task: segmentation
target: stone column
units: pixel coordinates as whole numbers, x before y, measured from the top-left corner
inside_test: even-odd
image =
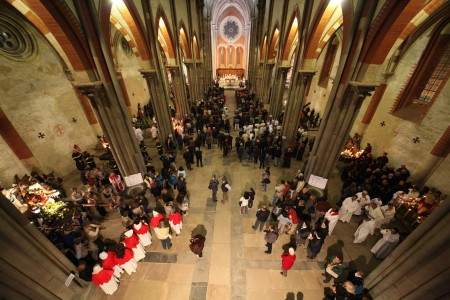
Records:
[[[125,103],[127,107],[129,112],[131,113],[131,103],[125,83],[121,72],[117,72],[117,78],[121,88],[122,93],[124,97]]]
[[[305,103],[306,91],[307,87],[311,81],[316,72],[317,71],[308,71],[300,70],[293,76],[295,77],[293,82],[291,82],[291,91],[287,101],[287,105],[284,117],[282,129],[282,136],[286,137],[285,145],[290,146],[295,139],[297,130],[299,126],[301,116],[304,103]]]
[[[271,86],[272,72],[274,65],[274,63],[266,63],[264,67],[263,68],[263,72],[262,76],[263,80],[262,81],[261,92],[261,96],[263,104],[268,104],[269,100],[270,92],[273,93],[273,87]],[[272,92],[271,90],[272,87]]]
[[[0,288],[3,299],[79,299],[83,298],[85,282],[79,278],[75,266],[23,215],[0,192],[0,238],[2,245],[0,253],[0,263],[2,267],[0,273],[1,278]],[[65,282],[71,271],[74,271],[76,275],[69,287],[65,287]]]
[[[274,84],[273,87],[270,104],[270,114],[272,114],[274,118],[278,118],[282,110],[282,108],[283,102],[282,104],[284,94],[287,75],[288,72],[291,67],[290,66],[286,67],[279,66],[277,70],[276,79]]]
[[[378,300],[403,299],[445,299],[449,292],[448,279],[450,275],[450,232],[447,227],[450,221],[450,201],[443,201],[439,207],[435,209],[427,219],[421,224],[387,257],[369,274],[365,281],[365,287],[369,289],[373,298]]]
[[[173,133],[173,129],[171,119],[170,111],[168,103],[164,96],[165,94],[162,85],[159,83],[156,70],[139,70],[142,75],[146,80],[151,99],[150,102],[154,110],[158,126],[160,138],[161,142],[164,144],[168,136]]]
[[[184,80],[183,76],[180,66],[176,65],[174,66],[168,66],[172,79],[172,85],[174,93],[175,102],[176,110],[176,115],[178,119],[183,118],[188,111],[188,105],[184,88],[185,88]]]
[[[145,164],[134,133],[131,125],[124,116],[129,113],[121,108],[125,107],[118,104],[119,99],[110,97],[109,98],[101,81],[87,83],[73,83],[79,89],[82,94],[86,95],[89,99],[104,133],[107,138],[110,145],[111,151],[117,163],[122,176],[127,176],[138,173],[146,174]]]
[[[334,100],[330,112],[324,120],[322,120],[321,127],[316,138],[315,144],[310,156],[306,170],[307,177],[312,174],[326,178],[328,178],[330,173],[336,162],[348,136],[364,99],[375,89],[376,85],[370,84],[364,84],[357,82],[351,81],[347,86],[342,98]]]
[[[22,163],[25,168],[29,170],[36,170],[43,171],[42,167],[36,159],[31,151],[25,142],[16,130],[13,125],[0,107],[0,135],[3,139],[9,146],[9,147],[16,156]]]
[[[190,98],[188,102],[189,104],[193,101],[197,99],[198,99],[198,94],[197,89],[198,85],[196,73],[195,63],[192,61],[187,61],[185,60],[184,64],[186,65],[188,76],[189,84],[189,88]],[[190,104],[187,108],[187,111],[190,111],[189,106],[190,108]]]

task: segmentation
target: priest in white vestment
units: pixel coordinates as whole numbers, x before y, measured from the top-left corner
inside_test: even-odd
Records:
[[[374,245],[370,251],[379,259],[383,259],[389,255],[397,245],[399,243],[400,237],[397,230],[395,228],[391,229],[388,229],[379,231],[383,234],[383,237]]]
[[[385,205],[381,207],[384,217],[384,219],[379,221],[378,227],[382,226],[381,225],[390,223],[391,221],[395,216],[396,211],[395,207],[392,203],[388,203],[388,205]]]
[[[368,217],[364,217],[364,219],[360,226],[359,226],[354,234],[354,239],[353,243],[360,243],[364,242],[369,234],[373,235],[375,226],[373,225],[374,221]]]
[[[346,198],[343,202],[341,207],[339,211],[339,220],[340,220],[345,223],[345,222],[349,223],[353,214],[360,206],[356,195],[354,195],[354,196]]]
[[[370,197],[367,192],[368,191],[363,191],[356,194],[357,198],[358,196],[358,201],[360,205],[358,209],[354,212],[354,215],[360,216],[362,213],[362,208],[369,204],[370,204]]]

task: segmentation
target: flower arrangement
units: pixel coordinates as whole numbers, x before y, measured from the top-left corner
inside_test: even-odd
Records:
[[[62,201],[55,201],[51,199],[47,201],[45,205],[41,207],[41,214],[46,223],[49,224],[55,221],[58,221],[64,219],[69,211],[69,208],[67,203]]]

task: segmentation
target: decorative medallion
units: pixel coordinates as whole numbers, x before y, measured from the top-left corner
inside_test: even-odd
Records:
[[[384,127],[386,125],[385,121],[382,121],[380,124],[381,127]]]
[[[416,144],[420,143],[420,138],[418,137],[416,137],[412,139],[413,143]]]
[[[242,27],[240,22],[239,19],[233,16],[227,16],[222,22],[220,26],[220,33],[224,40],[231,43],[236,41],[241,35],[242,31],[241,27]]]
[[[39,132],[38,137],[40,139],[44,139],[45,138],[45,134],[41,132]]]
[[[0,55],[12,60],[19,61],[25,61],[34,59],[37,53],[37,44],[31,32],[21,23],[5,12],[0,12]]]
[[[58,124],[54,126],[54,131],[56,136],[60,137],[64,135],[64,129],[62,125],[60,124]]]
[[[77,123],[77,119],[74,117],[73,116],[72,121],[73,123]]]

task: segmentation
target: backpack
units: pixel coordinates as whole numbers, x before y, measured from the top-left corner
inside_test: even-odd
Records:
[[[228,192],[228,188],[226,187],[227,183],[228,182],[224,182],[223,184],[222,182],[221,188],[222,192]]]

